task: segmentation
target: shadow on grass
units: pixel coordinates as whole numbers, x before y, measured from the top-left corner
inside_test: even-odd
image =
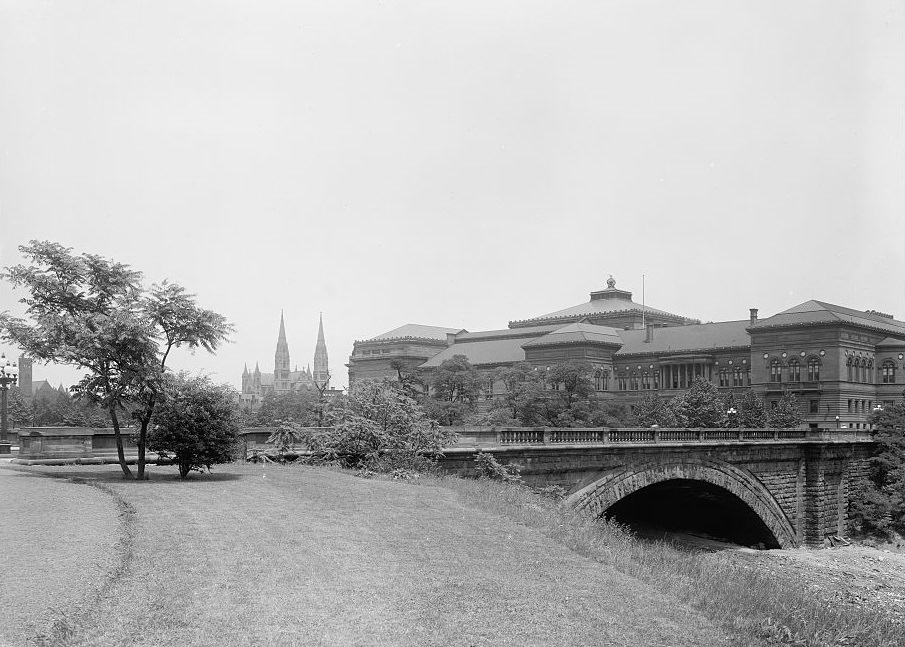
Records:
[[[218,483],[241,480],[244,475],[227,471],[221,472],[190,473],[186,479],[180,479],[178,472],[175,468],[160,471],[156,470],[149,472],[147,480],[139,481],[135,479],[136,470],[131,466],[132,478],[126,477],[116,463],[100,466],[11,466],[4,469],[24,477],[54,478],[80,483],[92,482],[97,483],[188,483],[201,485],[207,483]],[[151,464],[148,468],[165,467]]]

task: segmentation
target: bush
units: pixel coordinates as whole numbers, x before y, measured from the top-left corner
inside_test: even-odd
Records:
[[[185,479],[190,471],[210,471],[212,465],[231,462],[234,458],[240,429],[238,423],[239,415],[236,393],[230,386],[213,384],[208,377],[202,376],[191,378],[184,373],[174,376],[170,376],[165,385],[165,397],[158,406],[154,416],[155,425],[148,435],[148,447],[164,458],[172,458],[179,470],[180,477]]]
[[[316,458],[329,461],[336,461],[347,467],[356,467],[387,472],[400,468],[422,471],[431,469],[441,455],[443,447],[456,441],[456,432],[439,426],[424,413],[423,409],[394,382],[384,380],[359,382],[352,387],[343,408],[333,412],[333,428],[309,431],[304,440]]]
[[[521,482],[520,467],[516,464],[500,464],[493,455],[479,451],[474,459],[476,472],[479,478],[493,480],[514,484]]]

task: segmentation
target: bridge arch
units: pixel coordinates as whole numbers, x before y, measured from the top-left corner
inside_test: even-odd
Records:
[[[647,463],[634,466],[628,465],[621,469],[612,471],[569,496],[566,502],[576,509],[585,511],[596,517],[603,515],[608,508],[628,496],[648,486],[672,480],[701,481],[724,489],[734,495],[754,512],[772,534],[781,548],[789,548],[798,546],[797,536],[794,526],[768,489],[752,474],[726,462],[711,460],[701,460],[667,463]]]

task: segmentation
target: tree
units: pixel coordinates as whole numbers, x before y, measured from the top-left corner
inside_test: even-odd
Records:
[[[737,417],[737,426],[745,428],[762,428],[766,426],[766,412],[762,401],[753,390],[747,389],[742,397],[739,401],[737,407],[738,412]]]
[[[654,394],[650,394],[639,401],[635,408],[635,413],[639,426],[647,427],[655,425],[662,427],[677,427],[677,422],[676,415],[670,406],[662,399]]]
[[[678,424],[684,427],[705,428],[713,428],[720,427],[725,413],[722,399],[715,385],[699,376],[692,383],[688,390],[683,394],[672,399],[670,405],[676,416]]]
[[[277,425],[282,421],[289,421],[303,425],[310,425],[314,423],[316,416],[315,412],[316,396],[314,392],[309,390],[293,391],[279,393],[269,391],[263,395],[261,406],[254,418],[256,424],[260,426],[272,426]]]
[[[901,402],[874,410],[868,418],[874,429],[875,452],[869,461],[869,473],[864,489],[850,504],[850,516],[854,524],[863,531],[888,536],[894,531],[905,535],[905,403]]]
[[[74,255],[71,249],[54,242],[31,241],[30,245],[18,248],[31,263],[7,268],[0,276],[10,281],[14,288],[25,288],[31,296],[20,299],[31,322],[0,312],[0,335],[24,350],[27,356],[40,361],[72,365],[85,370],[83,379],[70,389],[78,396],[101,406],[110,417],[116,439],[118,459],[125,478],[133,476],[124,456],[119,414],[128,410],[140,427],[137,435],[138,457],[137,478],[145,478],[145,459],[148,430],[167,371],[166,363],[173,348],[204,349],[212,353],[227,337],[232,328],[222,315],[198,307],[193,296],[177,285],[165,282],[147,289],[141,285],[142,275],[128,266],[93,254]]]
[[[183,372],[175,376],[169,375],[164,384],[163,392],[158,392],[158,402],[154,416],[154,426],[148,433],[148,447],[165,458],[171,456],[178,467],[181,479],[185,479],[190,471],[211,471],[211,465],[230,462],[234,459],[239,433],[238,400],[236,391],[227,385],[216,385],[206,376],[190,377]]]
[[[425,394],[427,390],[427,386],[424,381],[416,373],[413,366],[411,366],[401,359],[397,358],[390,361],[390,368],[396,371],[397,375],[397,380],[405,393],[410,397],[415,398]]]
[[[769,427],[779,429],[794,428],[802,424],[802,418],[796,396],[790,392],[786,392],[779,401],[776,407],[770,410],[767,417]]]
[[[31,407],[28,401],[19,388],[11,388],[8,392],[8,413],[10,424],[14,427],[18,427],[29,426],[33,420]]]
[[[354,384],[347,396],[342,409],[334,412],[335,420],[331,430],[317,430],[306,438],[309,447],[315,454],[325,458],[339,460],[349,466],[367,466],[417,464],[421,461],[433,461],[441,455],[443,447],[455,441],[457,435],[429,418],[414,399],[406,395],[398,383],[385,379],[380,381],[365,380]]]

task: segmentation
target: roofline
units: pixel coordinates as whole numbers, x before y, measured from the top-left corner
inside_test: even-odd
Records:
[[[594,317],[596,315],[602,315],[622,313],[643,313],[647,315],[652,314],[677,321],[687,322],[695,324],[701,324],[700,320],[690,318],[649,308],[628,308],[619,310],[611,310],[603,312],[579,313],[568,315],[563,315],[556,317],[539,317],[520,320],[514,320],[509,322],[509,326],[523,327],[534,322],[548,321],[552,323],[563,322],[571,322],[575,317],[582,318]]]
[[[666,357],[670,355],[675,355],[697,353],[712,353],[737,350],[746,350],[750,353],[751,345],[730,346],[725,346],[709,348],[686,348],[673,350],[640,352],[628,353],[615,353],[613,358],[644,357]]]
[[[447,340],[429,337],[409,336],[402,336],[398,337],[390,337],[375,339],[355,340],[352,345],[363,343],[374,343],[378,344],[387,342],[408,341],[419,341],[432,342],[447,345]],[[449,333],[452,334],[459,334],[457,333]]]
[[[886,333],[888,337],[892,331],[887,328],[882,328],[875,326],[856,323],[839,319],[831,321],[800,322],[767,324],[768,319],[745,329],[750,335],[753,329],[758,331],[776,328],[809,327],[850,326]],[[894,331],[905,336],[905,329],[898,331]],[[781,313],[773,316],[780,316]]]

